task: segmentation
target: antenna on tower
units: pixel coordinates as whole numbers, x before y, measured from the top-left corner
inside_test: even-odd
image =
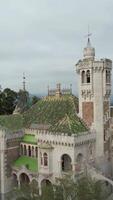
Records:
[[[23,91],[27,90],[26,89],[25,87],[26,85],[25,79],[26,81],[25,73],[23,73]]]

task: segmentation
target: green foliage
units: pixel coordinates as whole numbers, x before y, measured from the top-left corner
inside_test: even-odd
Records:
[[[24,184],[20,190],[16,193],[20,193],[22,198],[21,199],[25,197],[28,200],[105,200],[104,197],[101,196],[102,191],[101,188],[101,184],[98,182],[96,182],[89,177],[84,177],[75,181],[68,175],[67,176],[63,178],[58,180],[58,184],[56,185],[47,185],[42,187],[42,194],[43,195],[39,196],[38,185],[34,180],[30,185],[26,185]]]
[[[40,198],[40,200],[51,200],[49,199],[54,200],[54,194],[53,187],[50,185],[46,185],[48,186],[43,186],[42,189],[42,194]]]
[[[23,90],[19,90],[18,94],[18,98],[17,102],[16,109],[19,113],[23,113],[24,112],[30,108],[31,104],[29,96],[29,93],[28,92]]]
[[[93,199],[98,200],[103,200],[103,198],[101,196],[101,186],[99,182],[97,184],[94,180],[93,182],[92,180],[89,176],[88,178],[84,177],[82,179],[78,180],[77,187],[77,192],[78,200],[83,200],[84,197],[84,200],[95,200]]]
[[[14,110],[15,106],[15,104],[17,97],[17,93],[14,91],[8,88],[7,88],[2,92],[0,92],[0,115],[7,114],[12,114]]]

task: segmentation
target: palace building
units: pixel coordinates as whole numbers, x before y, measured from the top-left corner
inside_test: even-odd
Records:
[[[0,116],[0,192],[2,195],[10,191],[16,183],[19,188],[23,182],[31,183],[36,180],[40,194],[42,184],[55,184],[58,178],[62,178],[65,174],[69,173],[75,178],[87,171],[93,177],[99,180],[106,181],[112,185],[112,133],[113,129],[112,124],[112,118],[110,114],[111,75],[112,63],[111,59],[103,59],[97,60],[95,57],[95,50],[91,45],[89,37],[88,39],[87,45],[84,49],[83,58],[76,63],[75,69],[79,76],[79,99],[72,94],[72,87],[62,89],[61,84],[58,83],[56,89],[52,89],[48,88],[48,95],[40,100],[34,105],[22,113],[16,112],[20,110],[17,106],[14,114],[6,116]]]

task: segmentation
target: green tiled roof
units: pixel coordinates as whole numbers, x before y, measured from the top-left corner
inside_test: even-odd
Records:
[[[19,168],[23,166],[24,166],[29,170],[35,172],[39,171],[38,170],[38,162],[36,158],[33,158],[25,156],[22,156],[20,157],[15,161],[14,166]]]
[[[47,97],[43,99],[42,99],[32,106],[31,108],[21,115],[4,116],[0,116],[0,125],[12,130],[19,129],[23,127],[28,128],[33,124],[41,124],[45,125],[49,127],[48,130],[53,132],[66,133],[69,135],[74,134],[78,135],[79,134],[84,132],[85,133],[88,129],[81,119],[79,118],[77,114],[78,108],[78,100],[75,96],[71,95],[66,95],[68,96],[62,96],[59,98],[51,97]],[[31,142],[32,139],[35,140],[32,138],[25,138],[26,142]]]
[[[0,115],[0,125],[9,129],[10,130],[14,130],[15,131],[23,128],[23,119],[22,115],[16,114],[14,115]]]
[[[46,124],[50,125],[49,131],[57,132],[66,133],[70,135],[75,133],[76,134],[78,135],[81,132],[85,132],[87,131],[87,127],[86,126],[81,119],[77,116],[78,104],[78,100],[75,96],[71,95],[67,95],[69,96],[63,96],[59,98],[52,97],[48,97],[39,101],[25,113],[24,114],[24,123],[29,127],[32,123],[39,124]]]
[[[22,140],[22,142],[28,143],[31,144],[37,144],[37,139],[36,141],[35,135],[27,134],[25,134]]]

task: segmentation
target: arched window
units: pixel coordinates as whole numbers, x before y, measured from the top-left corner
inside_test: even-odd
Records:
[[[66,172],[67,171],[71,171],[72,169],[71,161],[72,163],[71,157],[67,154],[63,154],[61,158],[61,165],[62,171]]]
[[[80,153],[78,154],[76,159],[77,163],[82,164],[83,162],[83,154]]]
[[[20,153],[22,156],[24,152],[23,151],[23,145],[21,144],[20,149]]]
[[[108,70],[106,70],[106,83],[110,83],[111,79],[110,71]]]
[[[86,75],[86,82],[89,83],[90,83],[90,72],[91,71],[87,70]]]
[[[47,153],[45,153],[43,154],[44,162],[44,166],[48,166],[48,157]]]
[[[32,157],[34,157],[34,146],[32,146]]]
[[[79,153],[76,158],[76,165],[75,170],[79,172],[80,171],[81,171],[83,164],[83,154]]]
[[[28,146],[28,154],[30,158],[31,156],[31,146]]]
[[[36,157],[38,157],[38,148],[36,146],[35,150],[36,154]]]
[[[85,71],[82,71],[82,83],[85,83]]]
[[[27,152],[26,145],[24,145],[24,155],[27,155]]]
[[[42,166],[43,164],[43,157],[41,151],[40,153],[40,162]]]

